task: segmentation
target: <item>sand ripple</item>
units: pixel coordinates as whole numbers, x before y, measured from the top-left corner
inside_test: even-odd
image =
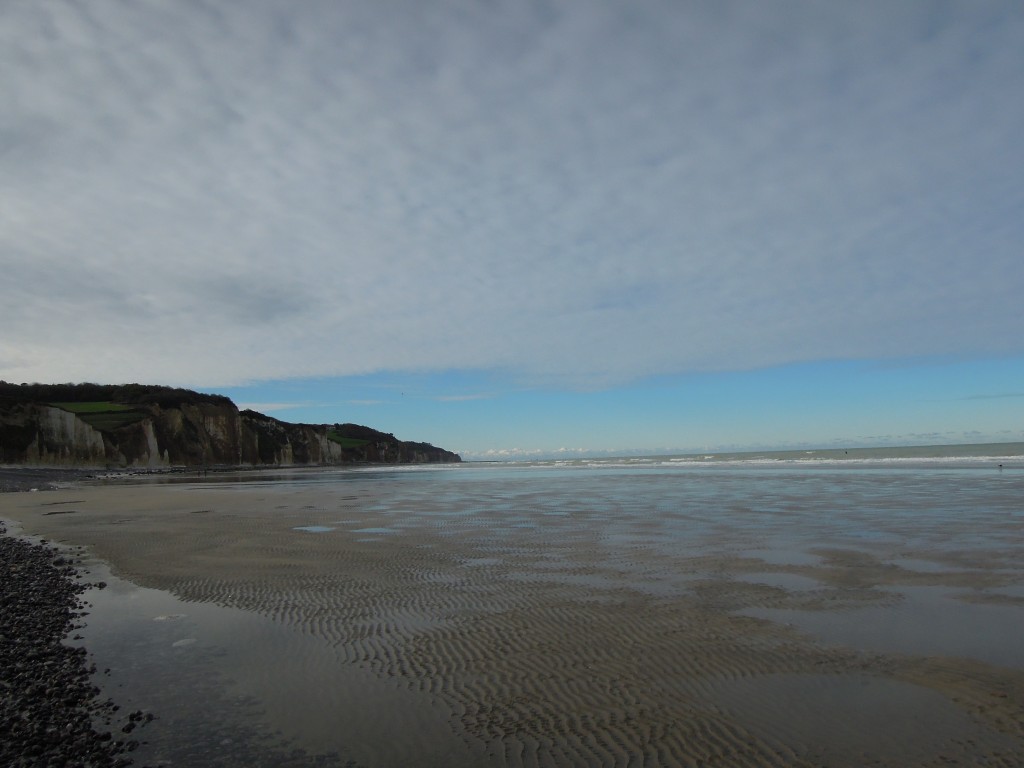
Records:
[[[1018,766],[1024,759],[1024,674],[975,661],[877,653],[816,642],[791,627],[742,614],[751,607],[843,612],[865,604],[899,610],[899,585],[939,584],[976,590],[1012,582],[1002,528],[996,568],[954,563],[930,572],[900,568],[885,558],[884,542],[857,549],[833,536],[831,546],[805,546],[785,563],[750,554],[764,545],[756,528],[726,530],[720,522],[695,512],[664,520],[635,517],[635,499],[610,496],[600,514],[573,500],[480,495],[475,516],[448,515],[445,500],[425,495],[397,500],[375,493],[341,497],[322,489],[289,496],[259,490],[76,489],[76,515],[44,518],[44,508],[23,510],[22,518],[94,549],[126,577],[192,601],[211,602],[257,612],[329,644],[339,662],[353,664],[419,693],[447,715],[449,727],[490,764],[513,766],[693,766],[932,765],[951,758],[967,764]],[[901,728],[871,714],[901,695],[914,710],[917,730]],[[845,723],[821,744],[778,713],[788,711],[805,723]],[[842,740],[860,725],[878,736],[869,744]],[[368,542],[366,529],[385,530]],[[817,703],[801,711],[797,701]],[[856,689],[858,706],[847,705]]]

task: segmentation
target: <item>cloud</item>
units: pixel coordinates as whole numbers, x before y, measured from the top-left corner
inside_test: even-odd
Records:
[[[985,394],[978,394],[965,397],[960,399],[969,400],[984,400],[995,399],[1018,398],[1024,398],[1024,392],[1015,392],[1013,393]]]
[[[4,8],[0,34],[6,72],[0,84],[0,258],[5,325],[0,341],[0,378],[11,380],[147,380],[210,387],[269,379],[360,374],[386,370],[495,370],[533,384],[597,388],[652,374],[753,368],[807,360],[935,355],[1016,355],[1024,351],[1020,317],[1024,106],[1017,96],[1024,71],[1024,13],[1015,3],[927,4],[686,3],[529,4],[305,3],[282,13],[278,3],[131,5],[101,0],[89,4],[13,3]]]

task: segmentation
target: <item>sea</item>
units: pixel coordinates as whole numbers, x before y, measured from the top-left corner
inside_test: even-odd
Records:
[[[628,470],[662,474],[675,470],[692,473],[707,469],[838,469],[861,470],[1024,470],[1024,442],[953,444],[810,449],[713,451],[673,454],[590,456],[559,458],[492,460],[469,460],[456,464],[421,464],[388,466],[263,468],[258,470],[227,469],[203,474],[203,479],[212,482],[332,483],[349,481],[360,476],[385,476],[414,473],[435,475],[440,472],[472,472],[475,480],[485,476],[506,477],[510,471],[521,478],[538,478],[580,471],[623,473]],[[169,474],[160,473],[146,478],[146,482],[196,482],[196,476],[188,471]]]
[[[787,466],[869,468],[900,467],[1024,467],[1024,442],[862,447],[847,448],[725,451],[707,451],[695,453],[553,459],[539,461],[469,462],[474,465],[479,463],[537,467],[558,466],[587,468],[618,467],[688,467],[692,466],[783,467]]]

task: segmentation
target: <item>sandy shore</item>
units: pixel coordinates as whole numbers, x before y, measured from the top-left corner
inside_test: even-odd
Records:
[[[406,504],[369,480],[344,489],[259,483],[233,485],[126,485],[0,496],[0,517],[18,520],[28,532],[87,547],[125,580],[175,595],[186,605],[221,605],[260,617],[285,633],[272,640],[304,660],[287,674],[307,678],[285,691],[279,678],[260,688],[257,672],[239,684],[260,701],[261,714],[313,753],[335,751],[363,765],[397,765],[409,757],[372,741],[374,705],[389,713],[416,747],[420,765],[940,765],[952,759],[965,764],[1019,766],[1024,760],[1024,667],[1012,629],[1024,629],[1019,550],[976,548],[957,557],[901,547],[854,550],[838,541],[766,552],[724,528],[678,549],[665,548],[656,522],[639,521],[626,531],[605,520],[544,516],[543,508],[524,503],[510,519],[449,516],[443,498]],[[953,654],[929,646],[930,639],[886,638],[883,629],[914,613],[913,592],[980,619],[1007,638],[964,637]],[[828,617],[870,616],[880,633],[828,637]],[[341,668],[349,670],[344,699],[321,683]],[[217,641],[240,654],[244,636]],[[808,632],[816,617],[825,617],[823,632]],[[339,723],[366,723],[346,731]]]

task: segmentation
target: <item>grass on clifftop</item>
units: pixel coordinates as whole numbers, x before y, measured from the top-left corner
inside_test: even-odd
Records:
[[[94,402],[53,402],[49,405],[78,414],[119,412],[135,410],[133,406],[115,403],[108,401],[98,401]]]
[[[132,423],[139,421],[145,417],[147,413],[137,410],[134,406],[104,401],[94,401],[90,402],[54,402],[50,405],[76,414],[83,421],[99,431],[112,431]]]
[[[332,429],[327,431],[326,435],[327,439],[338,444],[343,448],[356,448],[364,446],[370,442],[369,440],[346,437],[343,436],[335,430]]]

